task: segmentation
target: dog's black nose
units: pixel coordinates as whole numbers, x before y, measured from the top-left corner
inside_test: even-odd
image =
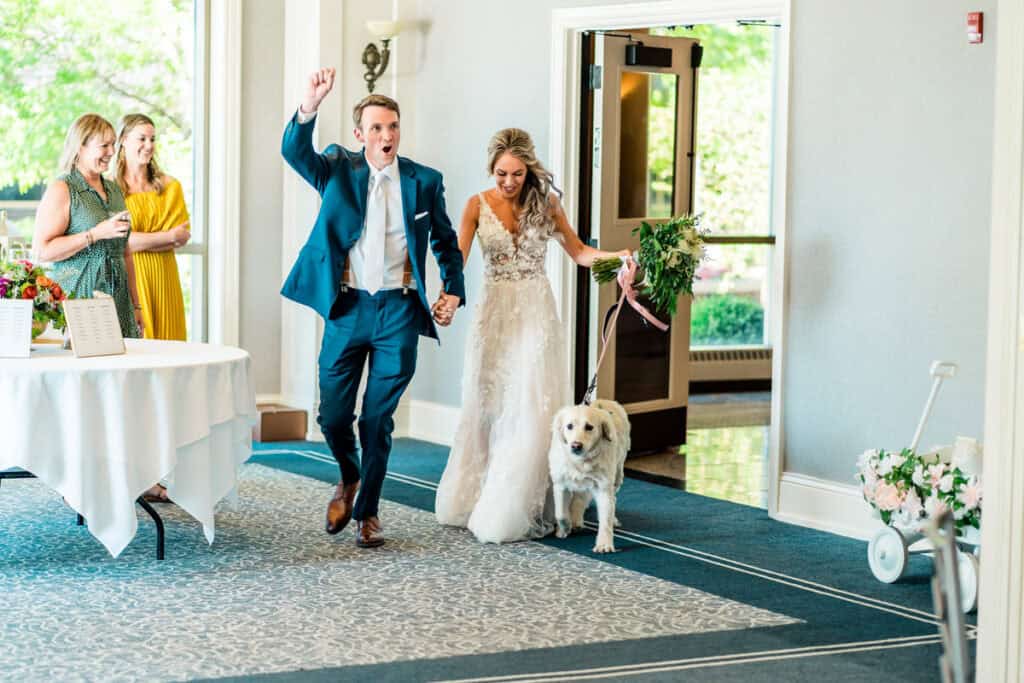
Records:
[[[573,454],[578,455],[582,454],[583,450],[583,444],[580,442],[573,442],[569,445]]]

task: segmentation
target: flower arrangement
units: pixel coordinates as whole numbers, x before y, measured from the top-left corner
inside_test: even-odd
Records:
[[[904,449],[897,453],[880,449],[865,451],[859,458],[857,475],[864,499],[876,510],[884,523],[905,527],[913,526],[925,518],[935,518],[948,510],[952,511],[958,535],[962,535],[967,526],[980,529],[982,489],[979,476],[965,471],[955,459],[949,461],[948,453],[943,451],[920,455],[909,449]]]
[[[44,269],[25,259],[8,262],[0,261],[0,299],[25,299],[33,301],[33,339],[44,331],[47,323],[52,323],[56,329],[61,330],[66,326],[63,310],[60,304],[68,298],[58,283],[46,276]]]
[[[645,222],[631,232],[635,235],[639,233],[640,246],[633,256],[643,274],[639,290],[649,298],[660,312],[675,315],[677,297],[680,293],[691,294],[697,265],[705,258],[704,238],[708,232],[700,228],[700,214],[681,216],[653,226]],[[623,264],[620,258],[596,259],[592,266],[592,274],[598,285],[615,280]]]

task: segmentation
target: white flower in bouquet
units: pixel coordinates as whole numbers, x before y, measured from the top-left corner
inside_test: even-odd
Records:
[[[878,467],[878,474],[881,476],[886,476],[892,473],[892,471],[900,467],[906,460],[904,456],[894,453],[890,453],[880,460]]]
[[[947,509],[947,505],[936,494],[928,497],[925,503],[925,512],[927,517],[934,519],[936,519],[944,513]]]
[[[912,481],[915,486],[920,487],[925,487],[925,470],[923,465],[919,464],[914,468],[912,476]]]
[[[870,472],[870,473],[874,474],[875,462],[878,457],[878,451],[875,449],[870,449],[863,452],[858,458],[857,466],[860,473],[863,475]]]
[[[920,497],[914,489],[907,492],[900,507],[900,511],[904,518],[904,524],[908,525],[918,519],[924,511],[924,507]]]
[[[946,465],[942,463],[937,463],[939,464],[928,466],[928,478],[927,482],[928,486],[932,488],[937,487],[945,474]]]
[[[949,493],[953,489],[954,483],[954,476],[951,474],[945,474],[939,481],[938,487],[941,492],[945,493]]]

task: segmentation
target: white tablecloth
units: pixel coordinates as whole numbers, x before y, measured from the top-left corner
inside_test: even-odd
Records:
[[[236,486],[238,466],[251,452],[251,428],[257,416],[248,352],[236,348],[192,343],[126,339],[126,355],[78,359],[57,347],[35,346],[29,359],[0,359],[0,470],[18,466],[29,471],[64,497],[69,505],[83,515],[90,531],[116,558],[133,538],[137,528],[135,499],[161,479],[167,484],[169,497],[202,524],[208,542],[214,542],[214,506]]]

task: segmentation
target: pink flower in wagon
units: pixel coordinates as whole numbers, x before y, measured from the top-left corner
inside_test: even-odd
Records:
[[[928,467],[929,485],[934,488],[939,485],[940,482],[945,473],[946,465],[943,463],[939,463]]]
[[[905,494],[898,489],[896,485],[883,482],[877,486],[875,494],[875,503],[880,510],[887,511],[895,510],[900,507]]]
[[[982,498],[982,490],[980,482],[976,477],[972,477],[957,495],[957,500],[963,504],[967,510],[973,510],[979,506]]]

